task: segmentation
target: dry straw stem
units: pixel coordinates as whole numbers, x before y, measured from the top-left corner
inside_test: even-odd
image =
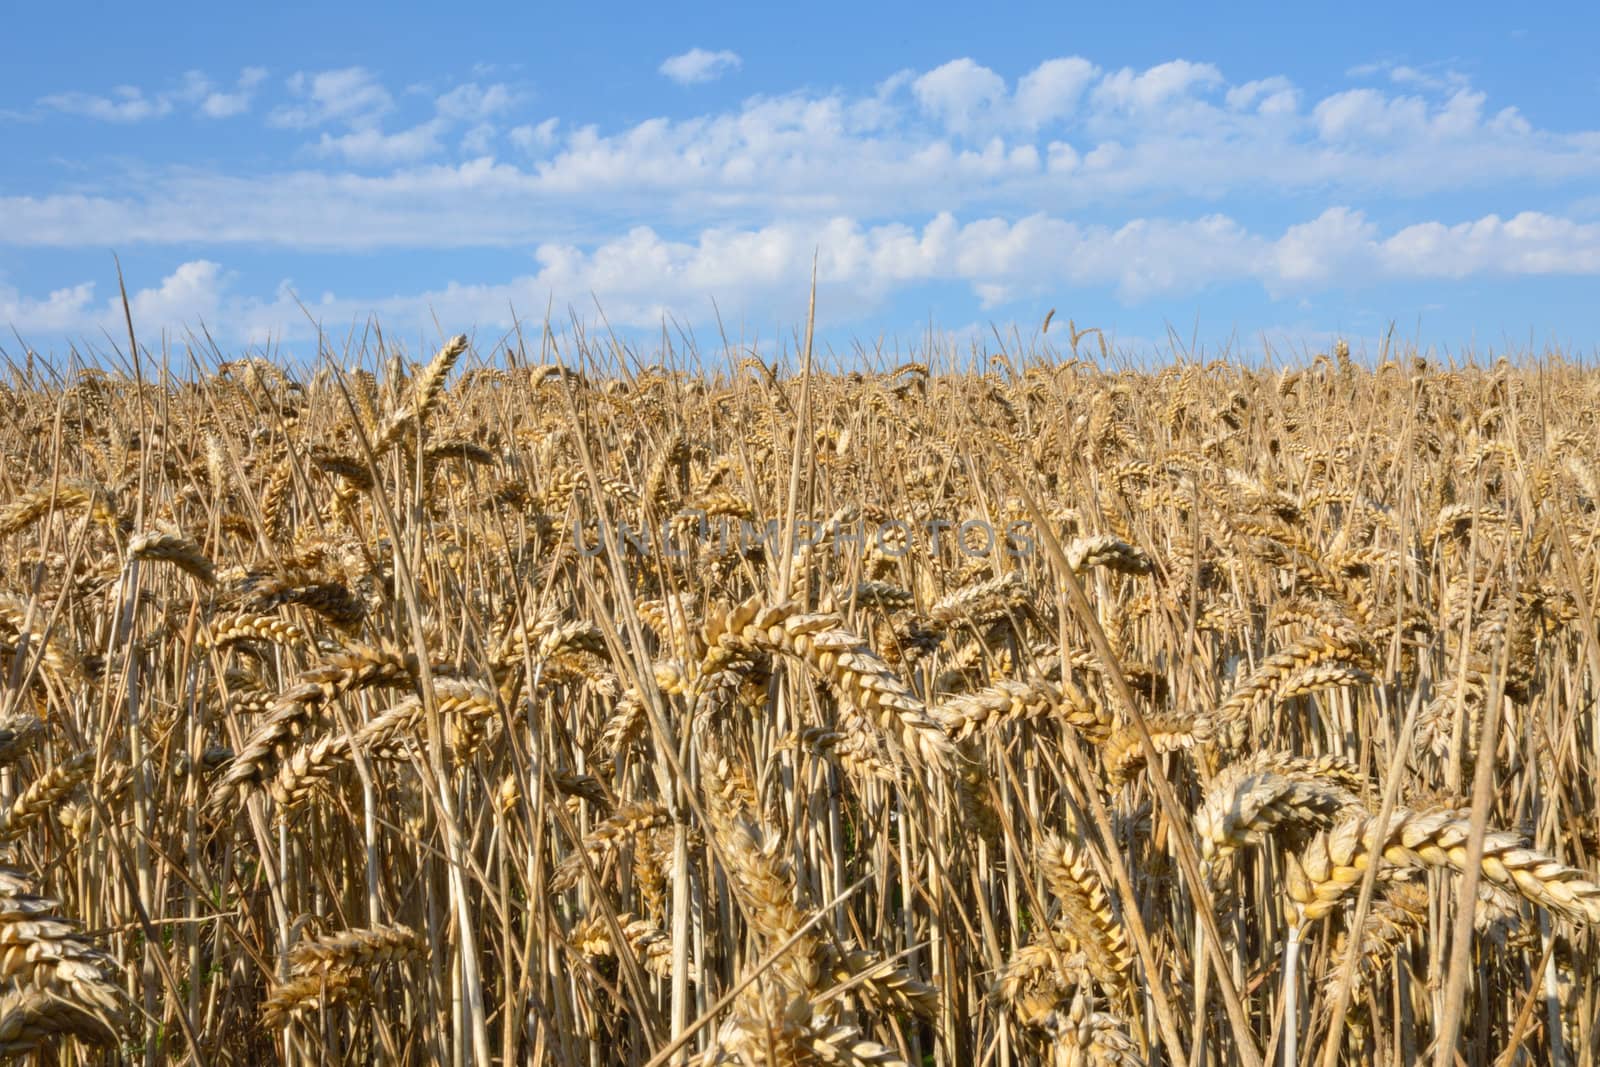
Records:
[[[1600,376],[1552,356],[1536,366],[1368,367],[1342,353],[1289,373],[1221,361],[1137,371],[1012,350],[984,369],[928,352],[927,368],[888,373],[869,349],[849,372],[692,371],[680,345],[647,368],[625,344],[557,330],[512,336],[471,375],[406,365],[376,333],[346,353],[301,381],[261,360],[186,373],[49,375],[23,365],[0,392],[11,495],[0,501],[0,692],[6,807],[75,756],[94,751],[98,768],[43,817],[9,822],[15,861],[35,866],[57,907],[11,892],[15,979],[130,992],[143,1009],[128,1040],[150,1062],[397,1061],[657,1064],[708,1053],[731,1057],[1011,1064],[1113,1057],[1117,1030],[1153,1061],[1241,1067],[1277,1033],[1387,1067],[1412,1033],[1443,1034],[1458,1003],[1461,1056],[1483,1067],[1511,1040],[1539,1063],[1595,1045],[1593,945],[1553,916],[1532,936],[1521,891],[1455,892],[1385,923],[1404,886],[1380,839],[1365,872],[1387,892],[1340,943],[1278,958],[1287,862],[1378,795],[1460,803],[1469,764],[1489,785],[1476,814],[1591,872],[1600,650],[1592,634]],[[294,975],[288,959],[311,915],[339,916],[336,927],[405,926],[428,944],[400,987],[333,966],[328,975]],[[976,541],[930,540],[918,524],[1027,521],[1037,553],[972,555]],[[159,558],[128,568],[130,532],[183,531],[216,566],[209,586]],[[777,536],[753,547],[704,542],[693,509],[772,525]],[[1471,970],[1474,996],[1428,995],[1421,979]],[[855,520],[917,527],[880,547],[846,532]],[[776,544],[817,516],[844,524],[817,545]],[[1473,967],[1446,968],[1443,948],[1459,915]],[[1537,1028],[1525,1007],[1549,956],[1549,1002]],[[1253,983],[1247,1016],[1213,974]],[[718,835],[708,811],[719,803],[749,826]],[[83,1059],[66,1036],[44,1041],[42,1058]],[[1311,1018],[1287,995],[1310,988],[1330,1004]],[[1416,714],[1430,702],[1429,741],[1413,747]],[[1106,950],[1106,903],[1127,948]],[[693,555],[663,555],[672,529]],[[269,1012],[261,976],[283,979]],[[109,963],[85,930],[109,932]],[[1199,886],[1183,853],[1208,860]],[[1071,595],[1077,565],[1091,610]]]
[[[1161,754],[1118,666],[1118,660],[1081,585],[1056,540],[1047,527],[1044,514],[1013,472],[1009,472],[1042,537],[1047,553],[1058,571],[1058,588],[1064,592],[1069,606],[1083,625],[1123,706],[1131,711],[1133,723],[1143,745],[1147,762],[1155,760]],[[1198,916],[1205,930],[1205,945],[1245,1067],[1262,1067],[1262,1058],[1254,1046],[1245,1013],[1221,950],[1221,938],[1187,830],[1177,835],[1179,857]],[[1181,1064],[1180,1044],[1170,1003],[1152,978],[1155,1006],[1169,1053]],[[1127,914],[1136,914],[1138,899],[1117,855],[1108,857]],[[1159,777],[1154,779],[1155,792],[1166,817],[1181,819],[1178,802],[1169,785]],[[1104,806],[1092,790],[1089,795],[1091,810],[1104,843],[1114,840]],[[1150,948],[1138,925],[1133,926],[1135,943],[1149,975],[1158,974]]]
[[[1328,987],[1347,980],[1353,992],[1359,995],[1383,972],[1405,944],[1420,937],[1427,926],[1429,899],[1425,884],[1414,882],[1392,882],[1386,885],[1382,898],[1374,903],[1356,939],[1356,949],[1348,973],[1343,964],[1329,971],[1324,980],[1324,986]],[[1333,957],[1341,960],[1345,958],[1349,935],[1342,935]],[[1333,1010],[1332,1001],[1325,999],[1322,1006],[1325,1013]]]

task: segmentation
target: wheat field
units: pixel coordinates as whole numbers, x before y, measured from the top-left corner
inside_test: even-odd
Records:
[[[821,372],[798,353],[707,368],[678,346],[649,366],[618,345],[528,337],[477,350],[461,336],[420,354],[372,340],[300,373],[261,360],[169,355],[120,372],[14,364],[0,394],[0,671],[0,1050],[41,1063],[1079,1065],[1596,1064],[1600,758],[1600,375],[1560,355],[1457,367],[1390,350],[1355,359],[1344,344],[1289,369],[1225,362],[1118,371],[1070,325],[996,355]]]

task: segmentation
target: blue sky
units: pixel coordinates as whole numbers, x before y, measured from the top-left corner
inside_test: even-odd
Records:
[[[249,10],[178,4],[69,10],[33,4],[6,13],[11,48],[0,76],[0,348],[54,354],[122,339],[113,253],[121,258],[142,344],[179,347],[203,326],[229,354],[251,347],[310,356],[319,325],[338,347],[373,321],[419,347],[461,330],[487,344],[519,319],[596,322],[596,300],[613,328],[642,340],[668,320],[715,348],[718,315],[735,340],[781,343],[803,322],[813,253],[819,264],[818,320],[829,345],[885,337],[907,349],[927,335],[985,338],[994,326],[1031,336],[1047,311],[1105,329],[1136,354],[1164,351],[1170,337],[1204,349],[1315,348],[1337,333],[1371,344],[1386,331],[1452,350],[1557,345],[1588,354],[1600,335],[1600,16],[1579,6],[1338,6],[1286,20],[1281,6],[1233,4],[1224,18],[1173,5],[1109,12],[1106,5],[703,5],[690,14],[657,5],[519,5],[501,10],[366,4]]]

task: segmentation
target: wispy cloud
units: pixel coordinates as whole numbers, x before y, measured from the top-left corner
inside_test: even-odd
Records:
[[[65,113],[109,122],[134,123],[162,117],[171,113],[174,101],[167,95],[148,95],[137,87],[124,85],[114,88],[109,95],[96,95],[77,91],[51,95],[41,98],[40,103],[44,107]]]
[[[477,122],[491,119],[511,109],[518,101],[517,95],[509,86],[499,83],[493,83],[485,86],[475,82],[470,82],[455,87],[439,95],[435,100],[436,111],[442,117],[453,120]]]
[[[536,124],[525,124],[517,126],[508,131],[507,136],[512,145],[522,152],[529,155],[545,152],[556,144],[556,134],[559,124],[559,118],[548,118]]]
[[[1381,60],[1354,66],[1347,71],[1348,76],[1359,77],[1386,76],[1391,83],[1434,92],[1453,92],[1470,84],[1469,76],[1442,62],[1418,66],[1400,63],[1390,60]]]
[[[372,126],[360,126],[344,134],[334,135],[324,132],[315,146],[319,153],[339,157],[354,164],[379,166],[413,162],[437,154],[441,149],[440,137],[446,127],[445,122],[435,119],[392,133],[386,133]]]
[[[446,134],[463,129],[462,149],[482,156],[492,152],[499,129],[491,120],[513,108],[518,95],[506,84],[469,82],[432,95],[433,117],[395,129],[385,129],[385,118],[399,110],[394,97],[372,72],[358,66],[309,74],[302,72],[291,77],[286,85],[298,102],[275,109],[268,117],[269,125],[296,130],[322,129],[317,139],[308,146],[314,154],[365,167],[382,167],[409,164],[443,154]],[[329,126],[344,132],[328,132]]]
[[[233,89],[229,91],[215,89],[203,75],[193,72],[188,76],[192,90],[198,98],[198,110],[204,117],[216,119],[232,117],[247,112],[250,108],[257,90],[267,79],[268,71],[261,67],[247,67],[240,75]]]
[[[45,96],[37,103],[45,109],[114,123],[134,123],[166,117],[182,107],[189,108],[202,117],[217,119],[237,116],[248,111],[258,88],[267,78],[267,70],[259,67],[247,67],[242,71],[231,89],[220,89],[203,71],[187,70],[176,88],[148,93],[139,87],[128,85],[118,86],[105,95],[76,91]]]
[[[297,72],[287,80],[287,88],[298,102],[275,109],[267,118],[270,125],[293,129],[305,129],[337,122],[357,126],[369,125],[393,107],[393,98],[373,73],[360,66],[312,73]]]
[[[697,84],[715,80],[742,67],[742,58],[736,53],[729,50],[710,51],[696,47],[684,53],[670,57],[661,63],[658,72],[681,85]]]

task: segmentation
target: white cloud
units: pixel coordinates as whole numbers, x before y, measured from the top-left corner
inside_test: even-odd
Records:
[[[290,288],[242,294],[221,245],[269,246],[303,252],[498,247],[530,257],[522,276],[369,299],[326,293],[310,302],[316,315],[338,328],[376,314],[396,328],[431,328],[431,320],[502,327],[512,306],[537,316],[549,301],[588,310],[593,292],[617,324],[644,328],[666,314],[705,324],[714,298],[730,318],[792,321],[818,251],[822,316],[836,322],[859,320],[922,286],[958,287],[991,311],[1085,290],[1135,305],[1218,286],[1256,287],[1286,308],[1346,291],[1393,292],[1390,281],[1600,274],[1600,210],[1580,199],[1600,178],[1600,129],[1543,129],[1450,71],[1375,64],[1368,85],[1313,96],[1281,74],[1232,83],[1213,65],[1187,60],[1103,72],[1084,57],[1060,56],[1009,78],[971,58],[891,75],[864,92],[808,90],[750,98],[689,116],[595,126],[529,111],[522,93],[481,70],[467,83],[392,91],[365,67],[295,74],[284,83],[289,96],[263,120],[303,148],[265,171],[122,165],[95,168],[75,186],[0,195],[0,246],[204,248],[133,298],[140,336],[205,320],[225,336],[304,335],[308,327]],[[219,118],[263,110],[267,72],[249,67],[232,80],[191,70],[156,90],[133,88],[46,97],[35,109],[128,123],[174,114]],[[0,286],[0,323],[51,336],[93,336],[121,315],[103,279],[42,294]],[[736,67],[738,56],[696,50],[662,64],[662,74],[688,81]],[[1491,197],[1499,211],[1430,219],[1429,203],[1470,204]],[[1567,216],[1516,209],[1565,202]]]
[[[172,100],[166,95],[147,96],[140,88],[125,85],[114,88],[109,96],[101,96],[80,92],[71,92],[46,96],[39,101],[44,107],[70,114],[116,123],[133,123],[166,116],[173,110]]]
[[[137,86],[118,86],[105,96],[82,92],[71,92],[46,96],[38,102],[43,108],[110,122],[132,123],[165,117],[173,113],[179,104],[193,108],[197,114],[209,118],[226,118],[248,111],[257,88],[265,80],[267,72],[260,67],[246,67],[241,73],[232,92],[220,91],[203,72],[196,70],[185,71],[177,88],[148,94]]]
[[[1085,91],[1099,72],[1095,65],[1079,56],[1047,60],[1019,80],[1015,95],[1015,107],[1020,119],[1029,126],[1036,127],[1061,120],[1072,114]]]
[[[478,157],[488,156],[492,154],[494,141],[498,131],[494,125],[489,123],[478,123],[470,128],[463,134],[460,144],[460,149],[463,154]]]
[[[43,334],[96,338],[105,329],[122,336],[123,312],[120,295],[98,304],[95,300],[96,284],[87,282],[53,291],[42,300],[32,300],[0,284],[0,321],[28,340],[30,335]],[[129,307],[137,332],[181,329],[217,319],[227,278],[219,265],[206,259],[182,263],[156,287],[134,290],[129,297]]]
[[[507,135],[513,145],[528,155],[538,154],[552,147],[556,141],[556,131],[560,121],[555,118],[548,118],[537,124],[531,125],[520,125],[511,129]]]
[[[742,67],[742,59],[738,54],[729,50],[710,51],[696,47],[687,52],[670,57],[661,63],[658,72],[681,85],[695,84],[711,81]]]
[[[1215,65],[1179,59],[1158,65],[1140,73],[1126,67],[1104,77],[1094,91],[1094,103],[1109,110],[1152,111],[1179,97],[1189,95],[1191,90],[1212,88],[1225,82]]]
[[[1362,64],[1349,69],[1346,73],[1353,77],[1369,77],[1381,74],[1386,75],[1393,84],[1434,92],[1454,91],[1467,86],[1471,80],[1464,74],[1441,64],[1430,64],[1424,68],[1385,60]]]
[[[1228,108],[1234,111],[1256,110],[1259,114],[1278,114],[1291,113],[1296,109],[1299,96],[1298,89],[1284,76],[1272,76],[1267,78],[1250,81],[1229,89],[1225,95],[1225,101]]]
[[[587,310],[595,296],[612,323],[648,328],[666,315],[688,323],[709,323],[713,298],[727,317],[765,323],[792,316],[808,287],[813,254],[817,257],[819,313],[830,322],[848,322],[880,310],[899,292],[928,283],[963,284],[986,309],[1081,289],[1111,289],[1127,305],[1242,282],[1258,283],[1273,299],[1290,300],[1335,287],[1365,287],[1391,280],[1562,274],[1600,276],[1600,225],[1529,212],[1505,219],[1493,215],[1459,223],[1421,222],[1385,235],[1358,211],[1336,207],[1276,235],[1255,232],[1222,213],[1186,219],[1136,218],[1120,225],[1089,225],[1045,214],[960,220],[941,212],[918,228],[901,223],[866,225],[844,216],[817,223],[781,222],[754,228],[713,227],[679,240],[642,225],[598,244],[545,242],[532,249],[535,272],[500,283],[448,285],[440,289],[366,301],[327,294],[311,304],[326,324],[338,329],[376,314],[390,329],[430,328],[431,318],[488,329],[509,326],[511,308],[538,315],[549,304]],[[305,335],[309,327],[287,285],[268,299],[232,294],[229,275],[215,261],[193,260],[130,299],[140,335],[195,328],[201,319],[226,336]],[[0,287],[0,318],[23,333],[89,334],[121,315],[115,300],[97,305],[87,283],[34,300]]]
[[[1395,84],[1416,86],[1421,88],[1438,90],[1458,88],[1467,84],[1468,79],[1457,71],[1447,70],[1440,74],[1435,74],[1405,65],[1396,65],[1389,70],[1389,77]]]
[[[142,323],[169,324],[183,321],[196,326],[199,321],[216,318],[224,279],[222,269],[217,263],[205,259],[183,263],[157,287],[136,292],[129,300],[129,309],[137,326]]]
[[[1393,273],[1426,278],[1461,278],[1478,274],[1539,275],[1557,274],[1588,275],[1600,273],[1600,224],[1585,224],[1536,212],[1523,212],[1507,220],[1495,215],[1453,225],[1431,222],[1407,226],[1380,245],[1383,267]]]
[[[435,103],[437,113],[444,118],[465,122],[483,121],[509,110],[516,102],[516,96],[507,85],[498,83],[482,86],[476,83],[465,83],[437,96]]]
[[[382,167],[409,164],[443,153],[444,135],[453,128],[467,127],[460,140],[462,151],[473,156],[489,156],[499,128],[490,120],[510,110],[518,101],[515,93],[507,84],[467,82],[433,96],[434,117],[398,130],[383,130],[382,117],[396,107],[392,96],[371,72],[359,66],[309,75],[300,72],[289,79],[288,87],[302,102],[272,111],[268,123],[284,128],[307,129],[330,125],[346,127],[342,133],[323,131],[309,147],[315,155],[340,159],[359,166]]]
[[[940,119],[949,128],[957,132],[967,132],[983,121],[993,116],[1007,99],[1006,81],[993,71],[966,57],[947,63],[916,78],[911,90],[924,110]]]
[[[1289,227],[1272,249],[1272,283],[1279,288],[1319,284],[1336,275],[1344,275],[1358,264],[1363,255],[1371,255],[1378,231],[1360,212],[1344,207],[1329,208],[1313,221]]]
[[[1318,134],[1325,141],[1371,141],[1426,139],[1462,139],[1483,129],[1482,117],[1485,94],[1467,89],[1458,89],[1440,104],[1431,104],[1421,96],[1389,97],[1377,90],[1357,89],[1334,94],[1318,103],[1311,114]],[[1497,116],[1494,132],[1514,136],[1526,135],[1530,130],[1513,111]]]
[[[294,106],[272,113],[274,124],[317,124],[296,167],[250,175],[176,169],[114,174],[71,193],[0,197],[0,244],[51,246],[252,242],[299,249],[513,246],[607,239],[637,223],[680,234],[719,224],[757,228],[777,219],[855,218],[870,224],[949,212],[1130,217],[1152,197],[1214,209],[1233,197],[1314,197],[1351,204],[1538,183],[1548,188],[1600,180],[1600,132],[1538,129],[1512,107],[1491,111],[1483,93],[1467,88],[1428,97],[1362,87],[1299,103],[1300,89],[1281,75],[1228,86],[1213,66],[1186,61],[1101,73],[1077,56],[1045,61],[1012,84],[970,59],[890,76],[864,95],[834,91],[751,97],[731,107],[681,119],[654,118],[612,129],[570,124],[555,116],[518,124],[516,93],[497,83],[475,82],[430,95],[433,111],[392,130],[381,114],[395,100],[361,67],[296,77]]]
[[[208,82],[198,104],[198,110],[205,117],[218,119],[232,117],[247,112],[252,104],[256,90],[267,79],[268,71],[261,67],[246,67],[240,75],[232,92],[217,91],[211,88]]]
[[[324,132],[315,146],[319,153],[340,157],[353,164],[380,166],[412,162],[435,154],[441,150],[440,136],[446,127],[443,121],[435,119],[394,133],[385,133],[372,126],[363,126],[337,136]]]
[[[301,103],[276,109],[268,117],[270,125],[296,129],[309,128],[337,122],[359,125],[369,124],[393,107],[393,98],[372,73],[361,67],[350,67],[309,74],[299,71],[287,80],[287,88]]]
[[[1255,281],[1277,297],[1315,291],[1334,285],[1362,285],[1375,280],[1499,274],[1600,274],[1600,226],[1531,214],[1503,221],[1493,216],[1452,226],[1427,222],[1384,237],[1360,213],[1337,207],[1276,237],[1255,233],[1222,214],[1188,220],[1136,219],[1119,226],[1086,225],[1046,215],[961,222],[942,213],[917,229],[898,223],[870,227],[842,217],[817,225],[779,223],[748,230],[712,228],[687,241],[672,240],[645,226],[590,248],[550,242],[535,250],[538,272],[500,285],[460,286],[382,302],[369,311],[412,315],[425,306],[453,321],[505,325],[508,307],[586,306],[593,293],[613,322],[647,327],[667,314],[686,322],[706,321],[714,298],[726,313],[776,317],[795,305],[808,286],[813,253],[817,255],[819,306],[832,321],[846,321],[878,309],[897,291],[929,282],[966,284],[986,307],[1060,291],[1064,286],[1110,287],[1128,304],[1240,281]]]
[[[15,289],[0,282],[0,322],[12,326],[26,338],[29,333],[63,334],[83,331],[87,324],[85,314],[92,304],[95,286],[92,282],[51,291],[45,298],[36,300],[25,297]]]

